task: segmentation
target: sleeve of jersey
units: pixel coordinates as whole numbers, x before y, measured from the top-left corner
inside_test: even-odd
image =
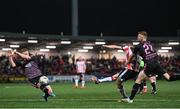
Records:
[[[137,46],[135,46],[133,53],[134,55],[138,55],[137,54],[139,50],[139,47]]]
[[[128,53],[128,46],[123,46],[122,48],[124,52]]]
[[[132,55],[133,54],[131,48],[129,46],[129,55]]]

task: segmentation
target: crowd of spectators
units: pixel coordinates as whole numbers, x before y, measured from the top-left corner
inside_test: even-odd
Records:
[[[34,55],[33,58],[39,66],[41,70],[44,75],[74,75],[76,72],[75,66],[76,59],[75,61],[74,56],[70,57],[69,55],[59,56],[51,56],[47,58],[46,59],[45,55]],[[111,59],[96,59],[92,57],[93,58],[87,59],[86,60],[86,68],[87,66],[86,74],[93,74],[94,72],[104,74],[111,75],[114,73],[118,72],[121,68],[121,66],[123,62],[119,61],[116,57],[114,57]],[[14,68],[13,68],[9,65],[9,61],[7,56],[3,55],[1,56],[0,57],[0,76],[3,75],[7,75],[24,76],[24,72],[22,67],[21,66]],[[180,74],[180,57],[165,57],[159,56],[159,59],[161,64],[163,68],[169,72],[175,72]]]
[[[167,57],[159,56],[159,60],[162,67],[169,73],[173,73],[180,74],[180,56]]]

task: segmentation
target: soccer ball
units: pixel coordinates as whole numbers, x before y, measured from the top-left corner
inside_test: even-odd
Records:
[[[48,84],[49,83],[49,79],[45,76],[41,76],[39,80],[39,83],[42,84]]]

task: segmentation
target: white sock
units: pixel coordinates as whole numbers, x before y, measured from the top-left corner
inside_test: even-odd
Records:
[[[76,79],[75,80],[75,86],[78,87],[78,81],[80,80]]]
[[[86,86],[85,85],[85,81],[82,81],[82,87]]]
[[[105,77],[107,78],[99,79],[98,78],[99,82],[101,82],[112,81],[112,77]]]

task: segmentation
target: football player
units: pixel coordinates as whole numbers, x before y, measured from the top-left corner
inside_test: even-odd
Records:
[[[25,49],[21,49],[21,52],[15,51],[17,50],[12,51],[11,49],[8,54],[9,58],[9,62],[12,67],[15,67],[20,65],[20,67],[21,65],[23,69],[24,67],[25,74],[28,79],[28,80],[34,87],[39,88],[44,92],[43,99],[44,97],[45,101],[47,101],[49,96],[55,97],[54,96],[56,95],[53,92],[51,87],[48,82],[42,82],[44,81],[39,78],[44,77],[41,72],[37,64],[32,58],[29,53],[28,49],[24,48]],[[13,55],[17,55],[16,57],[22,61],[19,62],[15,62],[13,57],[15,56]],[[38,81],[42,80],[41,81],[41,82]],[[47,77],[46,78],[47,80]]]
[[[166,80],[171,81],[179,80],[180,78],[180,76],[178,75],[171,75],[171,76],[166,72],[163,69],[158,61],[157,57],[158,57],[157,53],[154,48],[152,44],[148,41],[147,40],[147,36],[148,38],[147,32],[143,31],[139,31],[137,36],[137,40],[141,42],[134,48],[133,55],[128,59],[127,64],[131,62],[132,58],[137,55],[139,55],[143,58],[145,65],[145,69],[143,70],[139,73],[134,85],[133,86],[130,97],[121,100],[128,103],[132,103],[135,96],[138,91],[139,88],[142,81],[143,80],[147,77],[151,76],[149,75],[158,74],[156,75],[160,74],[164,76]]]

